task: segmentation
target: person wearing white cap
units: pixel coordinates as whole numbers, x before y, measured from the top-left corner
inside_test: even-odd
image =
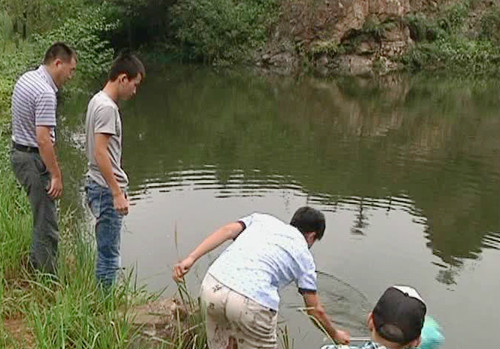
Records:
[[[387,289],[380,298],[372,311],[368,314],[367,321],[368,328],[372,339],[359,346],[351,346],[331,344],[323,346],[321,349],[393,349],[415,348],[421,345],[421,335],[427,309],[425,303],[422,298],[414,288],[407,286],[392,286]]]

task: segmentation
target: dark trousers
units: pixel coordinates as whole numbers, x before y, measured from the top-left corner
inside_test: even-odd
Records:
[[[43,272],[54,274],[56,273],[57,259],[57,254],[59,235],[57,221],[57,212],[55,203],[48,194],[47,191],[50,185],[50,174],[38,153],[30,153],[21,151],[16,149],[11,149],[11,161],[14,172],[18,180],[27,192],[31,206],[33,215],[33,232],[30,261],[34,268]]]

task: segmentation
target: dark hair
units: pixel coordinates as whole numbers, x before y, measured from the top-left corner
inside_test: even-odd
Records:
[[[316,239],[319,240],[323,237],[326,225],[324,216],[322,212],[310,207],[306,206],[298,209],[294,214],[291,220],[290,225],[295,227],[303,234],[309,232],[316,232]]]
[[[64,43],[62,42],[56,42],[49,47],[45,54],[43,63],[48,64],[52,63],[56,58],[58,58],[65,62],[70,62],[72,57],[76,59],[76,51]]]
[[[139,73],[143,79],[145,76],[145,69],[143,63],[133,54],[127,51],[124,51],[117,56],[114,60],[108,76],[109,81],[115,81],[120,74],[126,74],[128,79],[132,79],[136,78]]]

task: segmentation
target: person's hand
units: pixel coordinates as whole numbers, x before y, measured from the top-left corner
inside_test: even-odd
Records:
[[[334,341],[338,344],[349,344],[350,342],[350,335],[348,331],[339,330],[337,329],[333,338]]]
[[[51,179],[50,185],[47,191],[48,195],[54,200],[58,198],[62,195],[63,189],[63,185],[62,178],[59,176],[52,176]]]
[[[178,282],[182,281],[182,279],[186,273],[190,270],[195,261],[193,257],[189,256],[183,260],[175,265],[174,264],[172,278],[173,276],[174,281]]]
[[[126,215],[128,214],[129,206],[129,202],[124,193],[120,192],[119,194],[113,195],[114,208],[119,214]]]

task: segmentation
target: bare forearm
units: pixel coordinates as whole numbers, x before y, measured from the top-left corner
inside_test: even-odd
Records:
[[[44,140],[38,140],[39,151],[43,162],[47,168],[53,178],[54,177],[61,178],[61,173],[60,168],[58,164],[54,146],[51,140],[42,139]]]
[[[334,338],[335,336],[336,330],[324,310],[324,308],[320,305],[317,306],[312,308],[308,310],[308,314],[314,318],[313,322],[319,328],[324,330],[328,333],[330,337]]]
[[[107,183],[114,196],[118,195],[122,192],[120,187],[113,173],[111,161],[108,154],[107,149],[98,149],[95,154],[96,158],[96,161],[100,171]]]
[[[192,251],[192,252],[188,255],[196,261],[202,256],[216,248],[226,241],[232,238],[232,231],[227,225],[220,228],[207,237],[196,249]]]
[[[224,242],[230,239],[235,239],[240,234],[244,227],[238,222],[234,222],[225,225],[214,232],[209,236],[185,258],[174,266],[173,271],[173,278],[176,282],[180,282],[196,261],[201,257],[219,246]]]
[[[307,312],[312,318],[314,324],[321,329],[328,333],[332,339],[336,339],[337,330],[334,327],[332,323],[326,313],[317,293],[315,292],[308,292],[303,294],[305,304],[307,308]]]
[[[225,225],[214,232],[205,239],[196,249],[192,251],[189,255],[195,261],[202,256],[216,248],[226,241],[231,239],[235,239],[239,235],[243,229],[243,226],[238,222],[234,222]]]

